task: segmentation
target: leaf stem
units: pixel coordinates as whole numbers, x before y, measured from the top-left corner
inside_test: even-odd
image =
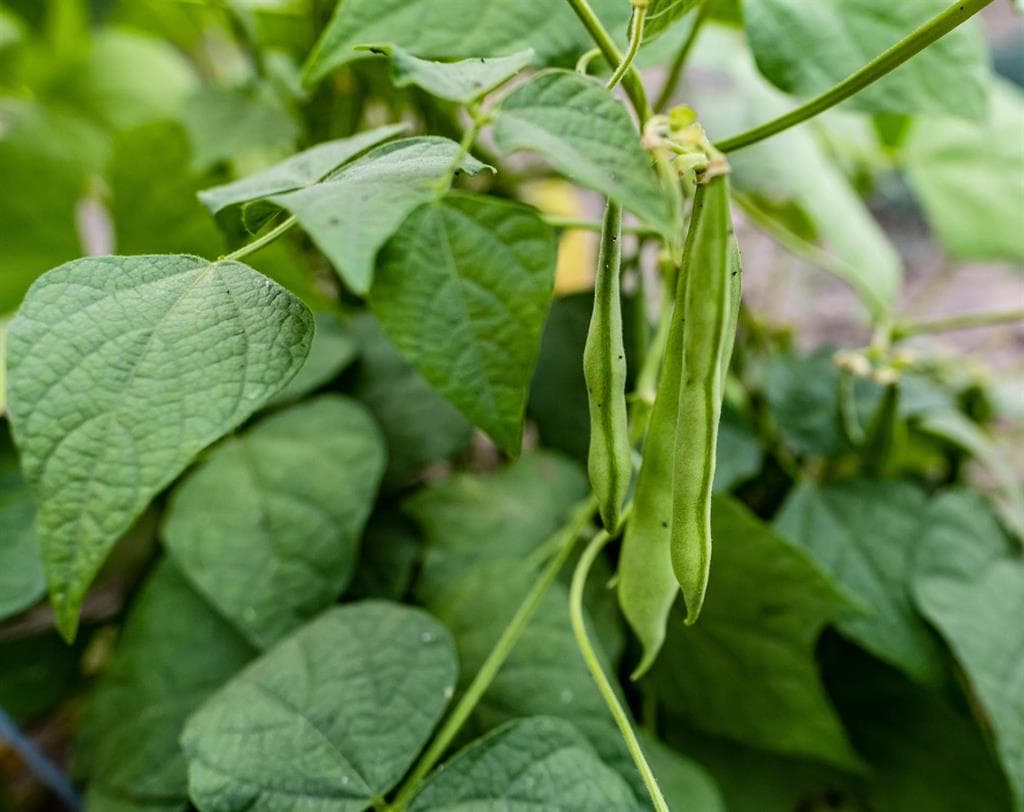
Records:
[[[589,4],[588,0],[566,0],[581,22],[609,65],[614,67],[623,63],[623,56],[611,36]],[[642,82],[634,66],[630,65],[622,79],[623,87],[643,125],[653,113]]]
[[[715,144],[720,151],[728,153],[747,147],[799,124],[838,104],[878,80],[969,19],[993,2],[993,0],[959,0],[918,28],[863,67],[835,86],[786,114],[743,133],[728,138]]]
[[[649,0],[632,0],[633,10],[630,26],[628,50],[614,71],[607,83],[608,90],[614,89],[630,69],[642,43],[645,19],[647,14]]]
[[[931,320],[910,321],[895,325],[892,330],[892,337],[895,342],[913,336],[955,331],[1024,322],[1024,309],[1008,311],[967,314]]]
[[[603,529],[594,538],[585,549],[575,569],[570,588],[569,605],[571,622],[579,649],[594,680],[625,740],[632,758],[642,777],[655,809],[659,812],[670,812],[653,773],[644,755],[631,723],[601,665],[588,636],[583,615],[583,592],[590,569],[601,550],[613,537]]]
[[[450,190],[455,175],[470,152],[481,130],[489,121],[488,116],[482,112],[475,103],[466,108],[472,120],[472,125],[465,130],[458,146],[458,151],[437,184],[438,196],[442,196]]]
[[[275,227],[261,236],[226,255],[219,257],[218,261],[235,261],[254,253],[279,238],[297,223],[297,218],[292,215]]]
[[[659,112],[663,111],[676,91],[684,69],[702,28],[709,16],[711,5],[711,0],[703,0],[697,10],[696,15],[686,38],[676,55],[671,65],[665,82],[654,104],[654,111]]]
[[[576,540],[591,520],[596,509],[596,503],[592,496],[576,508],[565,525],[549,541],[561,540],[560,547],[535,582],[465,692],[402,785],[388,808],[389,812],[403,812],[422,785],[427,776],[444,754],[491,684],[526,628],[545,594],[572,553]]]

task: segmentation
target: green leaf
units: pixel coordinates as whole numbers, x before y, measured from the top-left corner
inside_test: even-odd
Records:
[[[407,124],[393,124],[362,132],[355,135],[318,144],[268,168],[230,183],[199,191],[199,199],[213,215],[217,215],[230,208],[278,194],[316,185],[341,166],[375,146],[407,131]]]
[[[971,580],[994,562],[1012,554],[1013,550],[988,500],[979,493],[965,489],[949,489],[941,492],[930,501],[927,514],[914,542],[914,584],[926,578],[945,578],[955,580]]]
[[[878,0],[820,0],[810,8],[801,0],[745,0],[744,13],[747,34],[760,71],[781,90],[801,96],[817,95],[847,77],[947,7],[947,0],[903,0],[899,3],[879,4]],[[958,28],[847,102],[848,107],[864,111],[915,114],[947,113],[977,119],[985,115],[988,66],[981,32],[970,25]]]
[[[927,504],[925,493],[912,482],[855,480],[826,485],[802,484],[792,492],[775,520],[776,528],[814,557],[819,566],[863,605],[865,613],[838,619],[838,629],[873,653],[925,685],[940,684],[944,675],[942,655],[933,635],[914,609],[910,591],[914,562],[913,558]]]
[[[785,444],[800,455],[836,456],[852,449],[840,426],[839,391],[840,371],[833,361],[834,352],[828,347],[807,355],[779,354],[769,358],[763,369],[763,391],[767,407]],[[858,378],[854,382],[854,410],[861,425],[867,426],[880,393],[880,387],[868,379]]]
[[[258,648],[266,648],[336,600],[351,579],[361,533],[371,510],[384,466],[385,448],[374,423],[361,406],[340,396],[326,395],[279,412],[216,448],[172,495],[163,530],[164,540],[177,565],[198,590]]]
[[[587,495],[587,479],[579,465],[559,455],[535,450],[495,472],[485,475],[457,473],[418,492],[403,503],[403,508],[422,528],[429,544],[422,575],[423,597],[430,603],[434,587],[454,582],[476,564],[493,558],[496,550],[505,558],[521,559],[562,526],[573,506]]]
[[[1024,809],[1024,689],[1024,666],[1019,657],[1007,656],[1007,652],[1020,650],[1024,640],[1020,625],[1007,623],[1009,618],[1020,617],[1024,614],[1024,567],[1019,560],[998,561],[971,582],[959,583],[939,579],[923,581],[916,591],[921,607],[947,640],[966,671],[995,731],[997,749],[1012,786],[1017,809]]]
[[[1008,526],[1020,539],[1024,540],[1024,492],[1021,488],[1017,472],[1008,460],[1004,451],[982,428],[957,410],[930,410],[921,415],[916,427],[923,432],[943,439],[973,456],[987,471],[998,487],[997,503]]]
[[[650,42],[676,23],[700,2],[708,2],[712,0],[651,0],[644,22],[644,42]]]
[[[354,293],[364,296],[370,289],[377,252],[413,210],[437,197],[437,184],[458,158],[461,150],[454,142],[440,137],[424,136],[398,140],[378,147],[355,162],[345,165],[322,182],[309,187],[270,196],[269,201],[289,211],[333,264],[343,280]],[[466,155],[460,165],[462,171],[474,175],[485,166]]]
[[[759,440],[752,427],[748,418],[726,402],[723,406],[718,433],[715,474],[713,488],[716,493],[726,491],[750,479],[761,469],[763,453]]]
[[[198,452],[246,419],[290,380],[308,353],[313,319],[305,306],[280,287],[239,262],[211,262],[189,255],[83,258],[53,269],[34,284],[7,335],[9,408],[25,474],[37,497],[37,529],[58,624],[65,636],[74,637],[81,600],[112,545],[157,494],[184,470]]]
[[[153,802],[131,799],[108,793],[101,787],[93,785],[87,789],[85,800],[85,812],[188,812],[190,807],[187,801],[177,802]]]
[[[334,379],[355,360],[358,354],[358,345],[355,337],[335,316],[328,313],[316,313],[315,318],[315,332],[308,356],[297,374],[270,402],[271,406],[292,402],[322,387]]]
[[[422,376],[404,360],[369,314],[362,314],[353,321],[353,330],[360,344],[361,356],[355,383],[355,394],[371,411],[387,439],[388,459],[385,483],[392,487],[404,484],[426,465],[450,457],[468,446],[472,437],[472,428],[461,413],[424,380]]]
[[[535,54],[532,48],[504,57],[489,58],[477,57],[451,62],[442,62],[420,59],[398,46],[389,44],[359,46],[372,53],[385,55],[390,58],[392,83],[397,87],[419,86],[435,97],[467,105],[481,98],[506,82],[532,63]]]
[[[0,6],[0,49],[4,49],[13,45],[17,44],[23,40],[25,36],[25,26],[22,20],[18,16],[4,8]]]
[[[536,578],[536,554],[588,491],[582,467],[552,453],[534,452],[489,475],[455,474],[408,499],[403,507],[423,528],[427,550],[416,592],[453,633],[463,668],[465,684],[480,667]],[[555,583],[543,597],[541,605],[471,717],[471,730],[480,733],[519,716],[541,715],[563,717],[577,724],[606,761],[641,781],[581,657],[564,655],[576,649],[568,614],[567,587]],[[608,655],[606,665],[611,665],[621,649],[621,628],[613,594],[606,590],[599,570],[585,598],[586,610],[598,628],[598,648]]]
[[[108,207],[114,225],[116,250],[122,254],[151,253],[188,253],[206,256],[223,253],[224,241],[216,227],[195,199],[198,183],[190,168],[190,151],[186,133],[180,126],[160,122],[135,128],[115,138],[108,174],[111,195]]]
[[[363,535],[358,563],[346,595],[349,599],[378,598],[398,601],[405,597],[413,580],[422,552],[422,540],[414,524],[399,512],[385,508],[371,517]]]
[[[1017,549],[1011,546],[987,504],[978,495],[965,491],[952,491],[935,501],[917,545],[913,591],[919,608],[949,644],[964,671],[996,739],[996,746],[1015,799],[1014,810],[1024,810],[1024,662],[1012,654],[1024,647],[1024,634],[1016,621],[1024,610],[1024,568]]]
[[[175,802],[180,806],[187,801],[186,762],[177,740],[188,716],[227,679],[240,669],[253,655],[252,648],[191,589],[171,563],[163,560],[146,580],[129,614],[115,653],[88,697],[83,712],[75,748],[77,766],[101,792],[142,803]]]
[[[72,70],[68,85],[61,89],[61,100],[66,104],[71,101],[91,117],[99,118],[105,126],[115,129],[126,129],[155,121],[177,118],[181,113],[188,97],[198,86],[196,74],[184,56],[168,43],[159,39],[113,28],[108,28],[97,32],[90,43],[88,56]]]
[[[455,812],[472,809],[476,812],[497,812],[514,809],[549,809],[561,812],[627,812],[638,808],[635,797],[622,778],[601,762],[586,741],[567,721],[535,717],[510,723],[468,746],[449,760],[436,772],[413,800],[409,812]]]
[[[415,210],[381,251],[370,299],[371,307],[389,338],[426,379],[501,447],[513,455],[519,453],[528,386],[539,349],[540,336],[554,283],[556,244],[553,232],[529,207],[493,198],[455,194]]]
[[[827,797],[837,812],[862,812],[861,807],[841,805],[856,796],[858,781],[848,774],[814,761],[784,756],[745,746],[734,741],[706,735],[683,723],[678,717],[669,716],[661,727],[670,744],[694,759],[711,774],[721,791],[728,812],[792,812],[812,806]]]
[[[1024,260],[1024,241],[1018,207],[1006,203],[1020,198],[1020,179],[1024,174],[1024,153],[1020,148],[1020,134],[1024,127],[1024,95],[1019,88],[1005,81],[993,80],[989,116],[985,121],[969,122],[954,118],[919,120],[912,125],[903,154],[908,179],[924,209],[930,224],[946,248],[958,258],[977,260]]]
[[[192,141],[193,165],[197,170],[204,171],[221,162],[235,162],[244,165],[247,161],[275,159],[291,153],[299,136],[299,127],[292,114],[275,99],[254,96],[241,90],[206,86],[190,97],[181,117]]]
[[[530,150],[543,154],[557,170],[576,182],[600,192],[667,234],[673,227],[665,198],[629,113],[620,101],[599,80],[566,70],[549,70],[539,73],[507,95],[500,103],[494,115],[493,129],[496,142],[502,151]]]
[[[811,243],[828,263],[817,263],[852,286],[872,313],[879,314],[889,308],[901,284],[902,268],[900,257],[850,182],[818,142],[810,125],[793,128],[729,156],[734,190],[753,199],[766,212],[793,207],[811,227],[810,235],[795,235],[798,242]],[[796,103],[770,86],[758,75],[741,34],[715,26],[704,27],[692,58],[693,74],[719,78],[686,85],[686,98],[697,110],[709,134],[715,139],[737,134],[790,110]],[[793,231],[783,222],[782,231]]]
[[[1018,559],[1003,559],[967,580],[956,581],[942,578],[926,578],[916,585],[916,594],[920,608],[947,640],[965,671],[995,733],[996,745],[1015,800],[1014,810],[1024,810],[1024,661],[1012,654],[1024,648],[1024,627],[1018,621],[1024,614],[1024,564]]]
[[[921,688],[847,643],[841,657],[829,651],[826,656],[826,681],[857,747],[868,759],[872,768],[865,792],[868,808],[883,810],[926,810],[930,812],[960,812],[970,809],[1010,812],[1009,790],[989,745],[961,701],[953,705],[943,693]]]
[[[333,608],[285,639],[232,680],[192,717],[181,739],[189,760],[189,788],[194,804],[208,812],[262,811],[300,808],[308,812],[361,812],[387,793],[405,773],[442,714],[454,689],[458,666],[451,638],[445,628],[421,609],[374,601]]]
[[[469,731],[481,733],[517,717],[539,715],[561,718],[575,723],[608,764],[633,770],[628,753],[582,658],[578,655],[568,613],[568,589],[558,582],[545,594],[537,611],[473,713]],[[481,666],[538,576],[533,565],[511,557],[499,544],[487,543],[488,560],[476,563],[454,580],[426,580],[419,589],[432,595],[427,607],[451,630],[465,675],[460,691],[468,686],[470,678]],[[613,670],[613,659],[606,654],[604,635],[597,642],[605,670]],[[532,538],[535,546],[543,539]]]
[[[672,809],[685,810],[689,812],[726,812],[726,807],[717,784],[699,764],[641,731],[641,741],[645,755],[658,782],[666,801]]]
[[[730,498],[718,496],[713,504],[712,529],[716,542],[716,564],[700,623],[688,628],[678,604],[670,616],[665,646],[650,675],[660,701],[701,729],[784,754],[806,756],[846,769],[858,769],[861,763],[851,747],[819,681],[814,656],[815,642],[826,624],[851,612],[850,603],[804,553],[770,530]]]
[[[85,646],[80,643],[70,647],[50,628],[42,633],[0,641],[0,706],[17,722],[33,722],[65,701],[78,690],[81,677],[81,659]]]
[[[0,314],[6,314],[16,309],[32,282],[47,269],[78,256],[81,248],[75,222],[76,203],[82,191],[83,182],[78,172],[69,169],[66,163],[58,159],[35,154],[23,144],[0,138],[0,174],[7,189],[18,190],[17,194],[0,194],[0,219],[3,223],[3,237],[0,241]]]
[[[0,620],[18,613],[40,599],[46,593],[46,583],[34,528],[35,508],[32,496],[15,462],[0,459]]]
[[[508,55],[529,47],[535,49],[540,64],[549,64],[562,55],[574,55],[590,46],[586,33],[567,4],[540,0],[447,0],[441,9],[435,0],[345,0],[339,5],[306,63],[304,77],[307,84],[319,81],[335,68],[366,55],[355,48],[362,43],[391,42],[423,58],[469,58],[482,55]],[[625,0],[594,0],[593,5],[609,29],[624,32],[631,8]]]
[[[589,327],[594,298],[592,290],[562,296],[556,295],[551,304],[542,336],[540,352],[531,384],[528,405],[528,414],[536,424],[542,445],[585,461],[588,453],[590,428],[588,398],[581,360]],[[635,349],[635,299],[624,294],[622,311],[627,367],[627,385],[632,386],[632,373],[639,364]]]

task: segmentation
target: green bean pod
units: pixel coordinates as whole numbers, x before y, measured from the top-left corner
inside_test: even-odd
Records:
[[[710,571],[711,549],[711,500],[715,469],[718,430],[725,380],[735,329],[736,307],[733,278],[740,276],[734,257],[734,242],[730,210],[728,177],[720,174],[697,190],[691,224],[692,238],[682,305],[683,341],[684,370],[678,396],[671,532],[671,560],[686,603],[686,623],[693,624],[701,611]]]
[[[620,606],[627,621],[642,644],[643,657],[631,677],[638,680],[653,663],[663,643],[668,615],[679,592],[679,586],[673,571],[670,552],[670,539],[678,396],[683,366],[683,324],[679,316],[686,275],[686,259],[690,253],[694,230],[691,224],[683,251],[683,265],[676,273],[665,273],[666,295],[673,304],[671,310],[664,309],[659,332],[668,326],[661,368],[643,442],[643,456],[633,500],[633,510],[626,527],[620,553],[618,573],[618,594]],[[675,291],[668,285],[675,281]]]
[[[898,381],[893,381],[886,384],[879,402],[866,431],[861,453],[864,468],[870,475],[878,477],[883,476],[897,444],[901,424],[899,411],[900,401],[900,385]]]
[[[590,418],[590,440],[588,460],[588,472],[603,523],[610,533],[614,533],[618,526],[632,473],[632,451],[629,437],[626,395],[626,367],[620,293],[620,259],[621,207],[609,200],[605,214],[596,280],[593,310],[583,356],[584,374],[588,391]]]

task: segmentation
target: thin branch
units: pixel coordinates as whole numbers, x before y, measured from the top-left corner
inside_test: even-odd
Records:
[[[742,149],[797,125],[842,102],[894,70],[924,49],[968,20],[994,1],[992,0],[960,0],[930,20],[837,85],[788,113],[748,131],[725,139],[715,144],[720,151],[728,153]]]
[[[566,0],[581,22],[611,68],[615,68],[623,62],[623,56],[611,36],[589,4],[588,0]],[[633,106],[642,125],[653,113],[639,74],[634,66],[630,66],[623,78],[623,87]]]
[[[611,536],[603,529],[589,544],[582,555],[574,572],[570,589],[569,605],[571,622],[578,646],[589,670],[625,741],[635,764],[639,770],[656,812],[670,812],[653,773],[644,755],[631,723],[600,663],[588,636],[583,611],[583,592],[591,566],[603,547],[610,541]]]

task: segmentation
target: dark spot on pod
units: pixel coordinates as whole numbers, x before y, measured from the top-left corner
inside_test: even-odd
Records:
[[[667,528],[669,527],[669,523],[667,521],[663,520],[661,523],[662,528],[668,529]]]

